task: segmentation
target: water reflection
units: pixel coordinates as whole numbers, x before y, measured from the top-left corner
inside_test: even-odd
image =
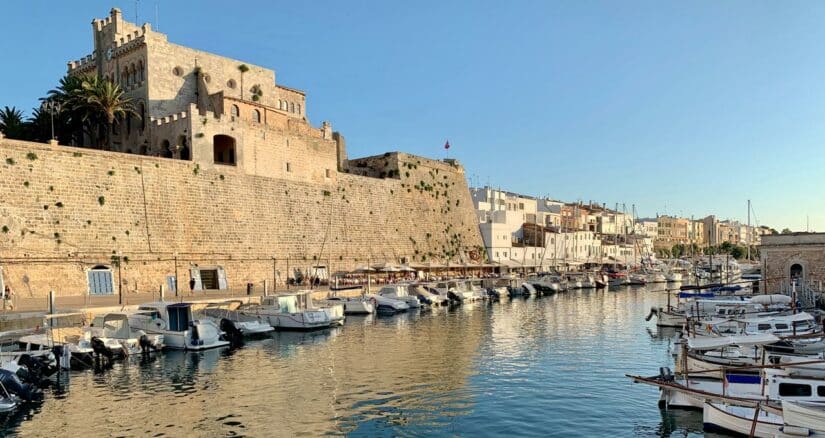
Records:
[[[46,401],[0,419],[0,426],[4,431],[37,435],[80,434],[130,436],[161,435],[186,435],[315,436],[325,434],[348,434],[374,436],[448,435],[625,436],[701,436],[701,412],[658,411],[656,390],[628,382],[624,373],[656,374],[659,366],[666,365],[675,333],[656,329],[651,322],[645,322],[646,309],[664,303],[665,295],[628,287],[618,291],[583,290],[547,297],[520,299],[491,304],[482,303],[388,317],[350,317],[344,327],[315,332],[278,332],[238,348],[193,353],[171,352],[147,359],[136,358],[115,364],[103,372],[74,372],[47,391]]]

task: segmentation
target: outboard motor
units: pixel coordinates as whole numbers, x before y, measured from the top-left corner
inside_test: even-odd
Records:
[[[45,379],[56,373],[58,369],[56,365],[51,363],[46,357],[37,357],[26,354],[22,354],[16,363],[21,367],[17,372],[18,377],[24,382],[40,386]]]
[[[233,345],[240,345],[243,341],[243,334],[240,329],[237,328],[233,321],[223,317],[220,321],[220,328],[225,334],[229,341]]]
[[[426,297],[421,295],[418,295],[416,296],[419,302],[426,305],[433,305],[432,300],[431,300]]]
[[[148,354],[152,348],[153,347],[147,335],[143,334],[139,337],[138,342],[140,347],[143,354]]]
[[[112,361],[114,357],[114,352],[109,348],[105,344],[102,340],[97,337],[92,337],[90,341],[91,346],[95,355],[97,359],[104,357],[109,361]]]
[[[659,378],[661,381],[668,382],[672,382],[674,381],[674,377],[669,367],[660,367],[659,370]]]
[[[658,315],[658,309],[655,307],[651,307],[650,312],[645,319],[645,321],[649,321],[654,315]]]
[[[4,369],[0,369],[0,382],[10,394],[16,395],[16,396],[25,401],[30,401],[42,399],[42,394],[40,390],[32,385],[21,382],[15,373]]]
[[[450,304],[456,304],[461,303],[461,299],[458,296],[458,295],[451,291],[447,291],[447,296],[450,302]]]
[[[498,291],[492,288],[491,288],[486,289],[486,290],[488,297],[492,300],[498,300],[500,299],[500,295]]]
[[[59,368],[67,370],[71,369],[71,352],[68,347],[61,345],[56,345],[51,349],[58,363]]]

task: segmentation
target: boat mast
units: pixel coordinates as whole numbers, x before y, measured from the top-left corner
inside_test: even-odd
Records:
[[[751,207],[751,202],[748,198],[747,203],[748,208],[747,215],[747,230],[746,234],[747,242],[747,259],[749,263],[751,260],[751,223],[750,219]]]

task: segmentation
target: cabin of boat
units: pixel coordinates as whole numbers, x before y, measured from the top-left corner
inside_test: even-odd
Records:
[[[139,305],[137,312],[129,316],[130,326],[134,329],[144,330],[150,333],[163,334],[165,346],[170,348],[192,350],[200,350],[225,346],[229,343],[220,339],[222,334],[218,326],[212,321],[195,319],[192,310],[193,304],[185,302],[178,303],[156,302]]]

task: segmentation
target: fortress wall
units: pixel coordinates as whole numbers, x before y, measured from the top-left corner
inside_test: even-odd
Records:
[[[463,170],[457,166],[404,154],[386,154],[388,165],[402,169],[397,177],[382,179],[339,173],[329,182],[249,175],[223,166],[202,167],[193,162],[107,152],[2,139],[0,143],[0,259],[7,284],[23,295],[44,296],[50,288],[62,295],[79,295],[87,292],[86,270],[97,265],[112,265],[112,254],[122,256],[121,271],[124,293],[153,291],[178,269],[181,288],[189,281],[187,270],[191,264],[225,267],[230,288],[242,288],[247,282],[260,283],[275,276],[283,283],[289,269],[317,264],[328,265],[332,271],[369,263],[459,259],[482,244]]]

